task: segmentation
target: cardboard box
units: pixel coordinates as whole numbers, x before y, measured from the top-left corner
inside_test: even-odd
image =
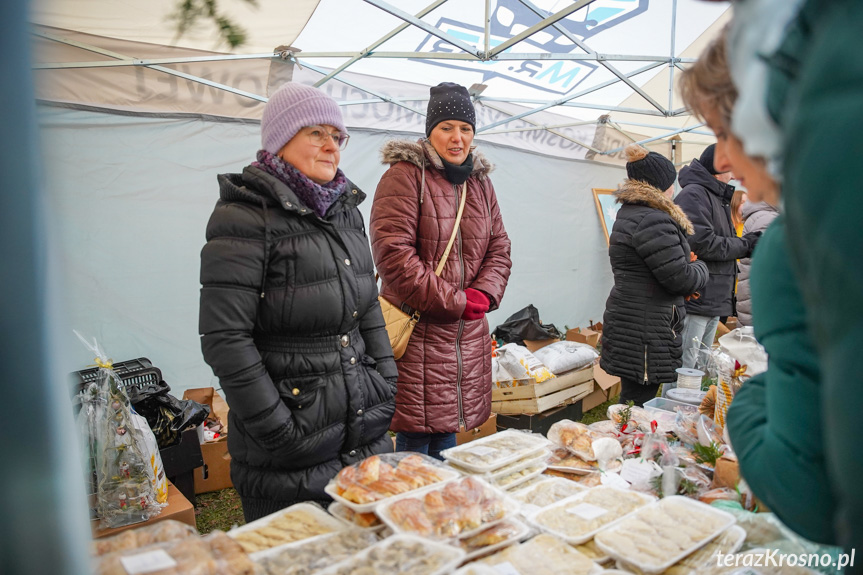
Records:
[[[227,436],[229,407],[222,396],[213,388],[197,388],[187,390],[184,394],[184,399],[192,399],[211,407],[211,418],[216,418],[222,423],[223,431],[216,441],[201,443],[201,449],[204,465],[194,470],[194,493],[199,494],[234,487],[230,475],[230,456],[227,445]]]
[[[566,335],[566,340],[573,341],[581,343],[585,343],[593,347],[597,347],[599,343],[601,335],[599,332],[586,328],[576,328],[567,330]]]
[[[131,525],[121,527],[105,529],[99,529],[100,520],[91,520],[91,529],[93,538],[100,538],[109,536],[126,530],[148,525],[160,521],[171,519],[183,522],[194,527],[196,526],[194,507],[173,484],[169,482],[168,489],[168,494],[167,507],[162,508],[161,513],[145,522],[136,523]]]
[[[539,340],[524,340],[524,344],[527,349],[532,353],[546,346],[561,340],[552,338],[551,339]]]
[[[620,377],[608,375],[597,363],[594,367],[594,380],[596,384],[593,392],[582,400],[582,407],[584,411],[588,411],[620,394],[621,390]]]
[[[227,441],[220,441],[201,444],[201,449],[203,457],[203,466],[194,470],[194,490],[196,494],[211,492],[233,487],[230,472],[231,457],[228,451]]]
[[[714,471],[714,475],[712,488],[726,487],[736,489],[740,478],[738,460],[723,456],[717,460]]]
[[[497,426],[498,430],[509,429],[520,429],[529,430],[546,435],[550,427],[558,421],[565,419],[576,421],[582,418],[582,401],[577,401],[571,404],[552,409],[542,413],[534,414],[507,415],[503,414],[497,414]]]
[[[457,445],[459,445],[490,435],[497,432],[496,418],[496,414],[492,413],[489,419],[479,427],[462,432],[457,433],[456,436]]]

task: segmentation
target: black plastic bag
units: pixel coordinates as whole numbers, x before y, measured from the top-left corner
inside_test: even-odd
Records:
[[[553,324],[544,324],[540,322],[538,310],[531,304],[512,315],[503,323],[497,326],[492,335],[505,343],[515,343],[519,345],[524,345],[524,340],[561,339],[561,334]]]
[[[191,400],[180,400],[169,393],[170,387],[165,381],[161,381],[157,384],[149,384],[139,388],[132,386],[126,388],[129,398],[136,412],[145,418],[149,424],[155,436],[160,449],[178,444],[183,430],[200,425],[206,420],[210,412],[210,407]]]

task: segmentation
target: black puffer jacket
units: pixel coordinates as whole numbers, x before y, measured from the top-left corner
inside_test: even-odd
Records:
[[[392,441],[386,433],[394,411],[394,384],[397,372],[377,298],[372,258],[358,205],[366,196],[351,184],[321,220],[286,185],[263,170],[249,166],[240,174],[219,175],[220,198],[207,226],[207,243],[201,252],[201,296],[199,326],[204,357],[218,377],[230,408],[228,444],[232,458],[231,477],[242,501],[247,522],[299,501],[328,499],[322,488],[341,468],[376,453],[393,451]]]
[[[737,266],[736,260],[747,256],[751,250],[751,244],[745,239],[737,237],[731,219],[730,204],[735,188],[716,179],[696,158],[689,165],[680,170],[678,181],[684,187],[674,200],[688,217],[696,232],[688,239],[692,250],[707,266],[710,276],[708,283],[700,292],[702,297],[685,302],[687,313],[711,317],[732,315],[734,310],[733,300]]]
[[[690,262],[690,250],[685,234],[692,234],[692,225],[682,211],[658,190],[640,181],[627,180],[616,193],[617,201],[623,205],[618,212],[610,238],[609,254],[614,278],[614,285],[607,301],[603,324],[601,367],[610,374],[638,382],[644,381],[646,371],[648,384],[676,381],[675,369],[681,366],[681,338],[684,296],[699,290],[707,283],[707,266],[701,261]]]

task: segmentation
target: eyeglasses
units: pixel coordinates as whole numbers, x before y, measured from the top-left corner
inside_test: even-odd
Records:
[[[346,148],[349,138],[349,134],[339,131],[329,132],[322,126],[309,126],[306,132],[310,142],[316,146],[324,146],[331,138],[340,150],[344,150]]]

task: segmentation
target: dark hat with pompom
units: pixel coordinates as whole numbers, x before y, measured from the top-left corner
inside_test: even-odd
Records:
[[[650,152],[638,144],[630,144],[625,150],[627,161],[626,168],[628,177],[633,180],[641,181],[663,192],[673,184],[677,176],[673,163],[664,156],[656,152]]]

